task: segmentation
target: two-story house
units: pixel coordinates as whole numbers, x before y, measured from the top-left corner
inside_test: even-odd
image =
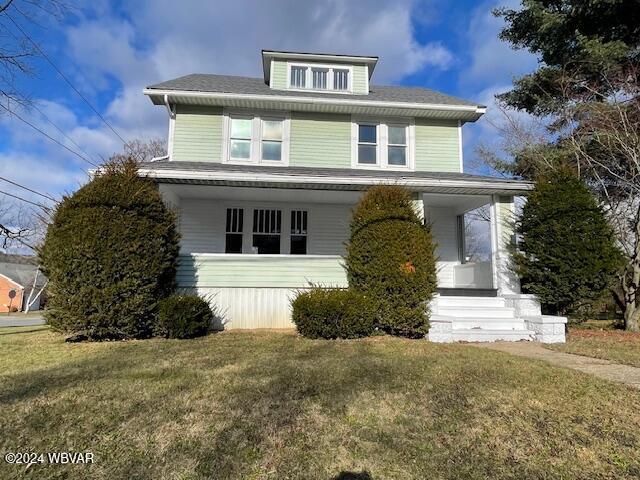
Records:
[[[141,166],[140,174],[155,178],[166,201],[178,210],[182,238],[178,282],[181,287],[195,289],[217,306],[224,328],[291,328],[290,301],[296,290],[313,285],[347,286],[342,260],[349,234],[350,211],[365,190],[375,184],[402,184],[414,192],[416,208],[430,225],[437,243],[439,294],[432,304],[432,341],[499,339],[518,340],[522,339],[559,340],[565,338],[562,320],[541,316],[538,302],[530,295],[521,295],[517,279],[510,271],[507,247],[511,239],[515,196],[524,195],[532,186],[526,182],[473,175],[463,173],[462,128],[468,122],[476,122],[486,110],[483,106],[428,89],[371,85],[378,57],[262,51],[263,79],[195,73],[148,87],[144,91],[153,103],[166,109],[169,119],[168,155]],[[465,212],[489,204],[491,212],[491,262],[467,263],[464,258],[462,216]]]

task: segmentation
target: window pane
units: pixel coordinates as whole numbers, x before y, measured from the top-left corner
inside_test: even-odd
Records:
[[[234,138],[251,139],[252,119],[243,119],[231,118],[231,137]]]
[[[253,249],[254,253],[261,254],[280,254],[280,235],[253,235]]]
[[[389,137],[389,144],[398,144],[402,145],[406,144],[406,127],[390,126],[388,127]]]
[[[327,89],[327,77],[328,71],[325,69],[312,69],[313,85],[313,89]]]
[[[226,234],[225,253],[242,253],[242,238],[243,238],[242,234]]]
[[[344,70],[334,69],[334,90],[348,90],[348,70]]]
[[[376,151],[377,147],[372,145],[358,145],[358,164],[376,164]]]
[[[290,254],[307,254],[307,237],[299,235],[292,235],[291,237]]]
[[[280,120],[263,120],[263,139],[268,140],[282,140],[282,126],[283,122]]]
[[[230,154],[231,158],[244,159],[250,159],[251,143],[249,140],[231,140],[231,145]]]
[[[291,77],[290,82],[291,86],[301,88],[305,87],[306,78],[305,80],[306,74],[306,67],[297,67],[293,66],[295,67],[291,67]]]
[[[262,159],[270,161],[281,161],[281,142],[273,141],[264,141],[262,145],[263,146],[262,151]]]
[[[368,143],[377,143],[377,129],[375,125],[359,125],[359,142]]]
[[[389,146],[388,151],[388,165],[406,165],[406,147]]]

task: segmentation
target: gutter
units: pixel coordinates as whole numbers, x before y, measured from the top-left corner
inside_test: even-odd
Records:
[[[214,171],[210,172],[198,172],[187,170],[156,169],[140,168],[139,174],[158,179],[197,180],[241,182],[266,182],[280,184],[293,183],[306,184],[349,185],[368,186],[386,183],[400,183],[405,186],[414,188],[427,187],[493,189],[497,190],[518,191],[525,192],[533,189],[533,183],[516,181],[510,182],[496,182],[480,180],[465,180],[401,177],[366,177],[362,176],[354,177],[333,177],[305,175],[278,174],[278,175],[259,173]]]
[[[288,102],[300,104],[349,106],[389,108],[417,109],[431,111],[436,110],[458,112],[464,112],[475,113],[481,115],[486,112],[486,107],[482,106],[453,105],[398,102],[388,102],[364,100],[341,99],[308,97],[295,97],[275,95],[237,94],[233,93],[219,92],[190,91],[170,90],[160,90],[149,88],[144,88],[143,93],[149,96],[163,96],[163,99],[168,99],[168,95],[196,98],[208,98],[222,100],[233,99],[238,100],[261,101],[273,101]]]

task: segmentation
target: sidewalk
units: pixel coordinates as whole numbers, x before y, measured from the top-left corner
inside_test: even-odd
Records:
[[[41,315],[25,315],[19,312],[9,315],[4,315],[0,316],[0,328],[5,327],[11,327],[32,326],[43,325],[46,323],[44,317]]]
[[[503,352],[511,354],[545,361],[555,366],[572,369],[591,374],[600,378],[628,385],[640,390],[640,368],[616,363],[610,361],[572,354],[558,352],[547,349],[535,342],[494,342],[488,343],[468,344],[475,346]]]

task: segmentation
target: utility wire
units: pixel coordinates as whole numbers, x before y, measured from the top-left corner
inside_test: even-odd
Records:
[[[31,201],[17,195],[3,191],[0,190],[0,194],[3,194],[9,196],[27,203],[38,207],[46,211],[50,211],[50,208],[36,202]]]
[[[3,13],[22,34],[34,47],[39,52],[42,57],[46,59],[53,68],[93,111],[101,120],[123,143],[126,147],[128,143],[113,127],[88,100],[73,84],[68,78],[56,65],[37,44],[19,25],[6,11]]]
[[[7,107],[0,103],[0,108],[2,108],[9,113],[17,118],[21,121],[40,133],[52,141],[86,162],[95,167],[99,169],[99,166],[79,153],[65,145],[64,144],[48,134],[44,131],[28,121],[15,112],[11,110]]]
[[[30,192],[53,201],[57,203],[57,200],[51,196],[37,191],[18,183],[6,178],[0,176],[0,180],[4,181],[13,185],[17,186]]]

